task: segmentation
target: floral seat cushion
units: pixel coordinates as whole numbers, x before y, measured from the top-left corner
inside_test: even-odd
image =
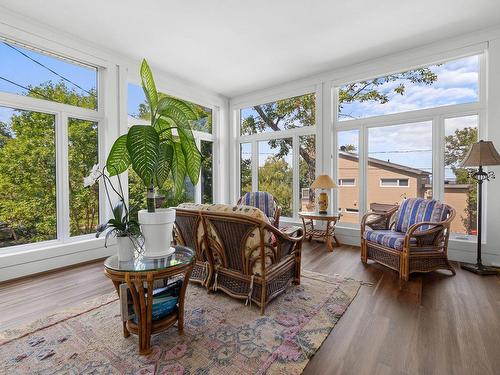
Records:
[[[405,237],[405,233],[393,231],[394,230],[366,230],[364,233],[364,239],[368,241],[377,243],[384,246],[389,247],[393,249],[401,251],[403,247]],[[410,242],[412,245],[416,244],[416,239],[411,237]]]

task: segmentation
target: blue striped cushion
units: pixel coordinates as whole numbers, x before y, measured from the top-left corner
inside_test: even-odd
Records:
[[[448,207],[444,204],[436,200],[429,200],[421,198],[410,198],[403,201],[395,215],[395,231],[404,233],[413,225],[417,223],[430,221],[431,222],[439,222],[445,220],[449,212]],[[430,228],[430,225],[425,225],[418,230],[425,230]]]
[[[384,246],[392,248],[396,250],[402,250],[405,234],[400,232],[396,232],[392,230],[366,230],[363,235],[364,239],[371,242],[375,242]],[[410,242],[412,244],[416,244],[416,239],[411,237]]]
[[[247,193],[239,200],[238,204],[243,204],[248,206],[252,206],[258,208],[263,212],[264,212],[266,216],[270,218],[274,217],[275,210],[274,199],[273,195],[267,192],[258,191],[256,192],[251,192]]]

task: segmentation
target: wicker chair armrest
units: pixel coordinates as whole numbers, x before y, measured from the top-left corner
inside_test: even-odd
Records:
[[[412,237],[420,237],[425,236],[439,232],[444,230],[447,228],[446,224],[446,220],[445,222],[423,222],[417,223],[413,225],[409,228],[407,232],[407,236]],[[432,226],[432,228],[425,230],[419,230],[418,228],[422,227],[423,226]]]
[[[276,206],[274,216],[274,226],[277,228],[279,228],[279,224],[282,208],[277,203]]]
[[[363,216],[361,220],[361,235],[363,235],[366,226],[370,227],[370,224],[373,224],[380,223],[387,220],[387,219],[391,217],[394,212],[395,211],[389,211],[386,213],[372,212],[368,212],[364,215]],[[368,218],[370,217],[373,216],[377,217],[377,219],[371,222],[368,222]],[[388,229],[390,228],[386,228],[384,229]]]

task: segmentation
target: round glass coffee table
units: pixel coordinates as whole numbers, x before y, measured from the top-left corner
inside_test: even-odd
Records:
[[[140,255],[129,261],[119,261],[116,255],[108,257],[104,263],[104,274],[111,279],[118,293],[126,293],[131,295],[135,314],[123,322],[123,329],[124,337],[128,337],[131,332],[139,336],[139,351],[142,355],[150,353],[150,339],[151,335],[168,329],[177,321],[179,334],[182,334],[183,330],[185,293],[194,263],[194,251],[186,247],[180,246],[174,246],[175,252],[165,257],[147,258]],[[165,290],[174,283],[168,284],[171,279],[183,279],[178,294],[177,305],[169,314],[153,321],[153,299],[159,290]],[[120,285],[126,284],[129,291]],[[158,288],[158,284],[162,284],[163,287]]]
[[[306,211],[297,213],[302,220],[304,228],[304,238],[308,238],[309,242],[313,239],[323,239],[325,242],[329,251],[333,251],[333,239],[339,247],[340,243],[335,235],[335,228],[336,224],[340,219],[341,215],[339,214],[320,213],[314,212],[304,212]],[[314,227],[314,220],[319,221],[325,221],[326,225],[324,229],[319,229]]]

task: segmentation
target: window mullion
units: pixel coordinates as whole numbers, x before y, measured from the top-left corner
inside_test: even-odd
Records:
[[[194,196],[195,203],[196,203],[200,204],[202,200],[201,197],[201,169],[198,183],[194,186],[194,192],[195,198]],[[199,151],[200,149],[201,151],[201,142],[199,138],[195,138],[196,145]]]
[[[300,148],[299,141],[299,136],[295,135],[292,139],[292,200],[292,204],[293,210],[292,217],[297,218],[298,216],[297,212],[299,211],[300,206],[299,189],[300,191],[299,170],[299,146]]]
[[[433,118],[432,129],[432,156],[433,160],[432,165],[432,195],[433,199],[444,201],[444,150],[444,118],[441,116],[437,116]]]
[[[57,210],[57,235],[58,239],[64,242],[70,237],[70,211],[69,207],[70,193],[69,189],[68,136],[68,114],[61,112],[56,117],[56,188]]]

